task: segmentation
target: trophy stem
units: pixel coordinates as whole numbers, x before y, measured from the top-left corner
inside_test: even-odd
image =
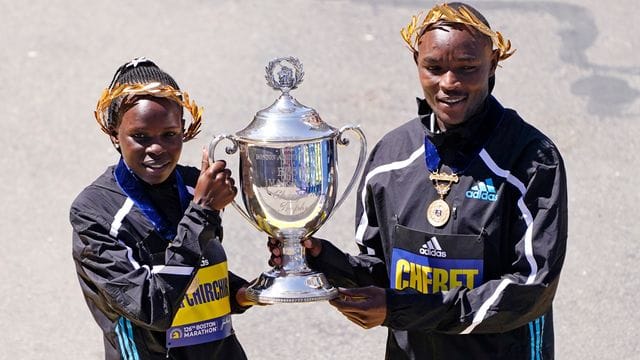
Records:
[[[304,236],[305,230],[303,229],[287,229],[282,231],[283,238],[282,257],[281,256],[282,261],[281,270],[288,274],[298,274],[309,273],[311,271],[306,262],[305,253],[305,249],[300,242]]]
[[[305,229],[287,229],[281,231],[282,251],[282,265],[261,274],[247,290],[247,297],[251,300],[266,304],[279,303],[291,303],[330,300],[338,295],[337,289],[330,285],[324,274],[310,269],[306,263],[305,250],[300,242],[306,233]]]

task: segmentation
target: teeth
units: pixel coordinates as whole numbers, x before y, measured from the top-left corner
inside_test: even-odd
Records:
[[[441,99],[442,102],[449,104],[454,104],[459,102],[465,99],[463,98],[465,97],[462,97],[458,98],[453,98]]]
[[[165,164],[155,165],[147,164],[144,166],[154,169],[159,169],[165,166]]]

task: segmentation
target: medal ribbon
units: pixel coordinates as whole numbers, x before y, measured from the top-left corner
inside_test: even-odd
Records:
[[[424,144],[425,148],[425,159],[428,171],[434,173],[438,172],[441,163],[441,159],[435,146],[427,136],[425,136]],[[446,164],[450,167],[454,174],[459,174],[463,172],[468,166],[471,161],[470,160],[474,157],[469,157],[468,161],[462,166],[457,166],[454,164]]]
[[[153,205],[150,198],[146,193],[140,180],[126,164],[122,157],[114,170],[115,179],[117,183],[122,190],[136,205],[149,220],[153,223],[155,230],[159,232],[165,239],[170,241],[174,239],[176,235],[176,230],[157,210]],[[176,167],[174,171],[177,188],[183,214],[187,208],[191,200],[191,196],[188,191],[179,172]]]
[[[491,138],[490,132],[485,138],[472,145],[472,148],[465,151],[466,155],[458,152],[454,158],[451,164],[447,164],[455,174],[460,174],[464,172],[472,161]],[[493,129],[497,127],[498,123],[502,121],[505,111],[504,107],[500,104],[490,95],[488,101],[489,109],[482,120],[478,119],[474,121],[483,121],[483,127]],[[429,172],[433,173],[437,172],[440,166],[441,159],[435,146],[425,134],[425,158],[427,167]],[[421,116],[435,116],[433,113]]]

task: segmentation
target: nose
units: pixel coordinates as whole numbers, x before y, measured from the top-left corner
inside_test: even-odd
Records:
[[[449,70],[441,76],[440,81],[440,87],[445,90],[453,90],[457,88],[461,84],[458,78],[454,72],[450,70]]]
[[[156,140],[150,143],[145,149],[147,154],[152,155],[159,155],[165,152],[165,149],[161,142]]]

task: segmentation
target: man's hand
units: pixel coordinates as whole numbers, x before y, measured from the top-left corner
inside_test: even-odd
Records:
[[[214,210],[221,210],[233,200],[236,195],[238,190],[235,186],[235,181],[231,176],[231,171],[227,169],[225,161],[217,161],[210,165],[207,150],[203,148],[201,167],[201,172],[198,178],[194,193],[193,201],[202,206]]]
[[[335,299],[329,302],[351,321],[366,329],[381,325],[384,321],[387,315],[386,298],[386,293],[384,288],[369,286],[368,287],[347,289],[343,288],[339,288],[339,296]]]
[[[282,244],[281,240],[274,238],[269,237],[267,245],[271,254],[269,265],[272,266],[278,267],[282,265]],[[306,238],[301,241],[302,246],[304,246],[306,254],[308,254],[313,257],[317,257],[322,250],[322,244],[320,240],[312,237]]]

